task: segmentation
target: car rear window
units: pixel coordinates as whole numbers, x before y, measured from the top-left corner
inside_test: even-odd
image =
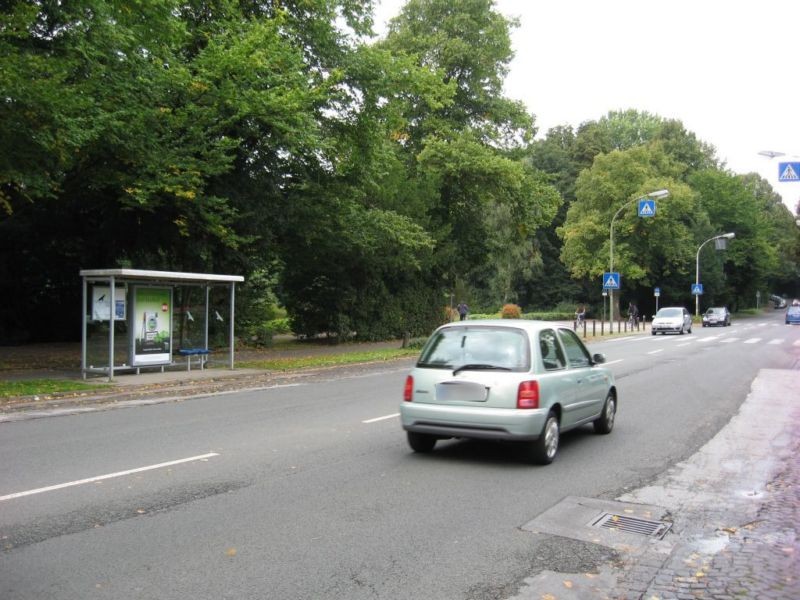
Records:
[[[439,330],[430,338],[423,349],[417,366],[424,368],[457,368],[468,364],[489,365],[516,371],[527,371],[530,367],[530,355],[526,333],[520,329],[501,327],[472,326],[450,327]]]

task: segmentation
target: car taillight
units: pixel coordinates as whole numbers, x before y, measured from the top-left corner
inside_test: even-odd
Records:
[[[539,386],[537,381],[533,380],[534,381],[525,381],[520,383],[518,388],[517,403],[517,408],[522,409],[535,409],[539,408]]]
[[[411,402],[413,395],[413,377],[410,375],[406,378],[403,395],[403,400],[406,402]]]

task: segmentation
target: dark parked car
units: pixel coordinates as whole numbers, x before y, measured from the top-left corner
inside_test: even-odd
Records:
[[[786,313],[785,319],[785,323],[788,324],[800,325],[800,306],[794,306],[789,307]]]
[[[786,308],[787,304],[787,300],[779,296],[774,294],[770,296],[770,301],[773,302],[775,309],[781,309]]]

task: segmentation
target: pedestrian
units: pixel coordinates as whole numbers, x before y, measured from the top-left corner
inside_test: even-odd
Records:
[[[629,322],[633,328],[638,326],[638,318],[639,316],[637,304],[631,301],[628,308],[628,314]]]
[[[576,308],[575,315],[576,325],[581,326],[585,319],[586,311],[585,305],[581,304]]]
[[[458,304],[457,308],[458,314],[459,312],[460,320],[462,321],[466,320],[469,309],[467,304],[462,301]]]

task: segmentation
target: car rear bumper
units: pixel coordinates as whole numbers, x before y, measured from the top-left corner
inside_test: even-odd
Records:
[[[654,325],[650,328],[652,332],[674,333],[678,333],[681,331],[681,327],[677,326]]]
[[[516,409],[489,409],[485,407],[453,406],[418,403],[403,403],[400,410],[402,427],[407,431],[428,434],[446,438],[451,437],[496,440],[519,441],[535,440],[540,436],[549,411],[545,409],[520,410]]]

